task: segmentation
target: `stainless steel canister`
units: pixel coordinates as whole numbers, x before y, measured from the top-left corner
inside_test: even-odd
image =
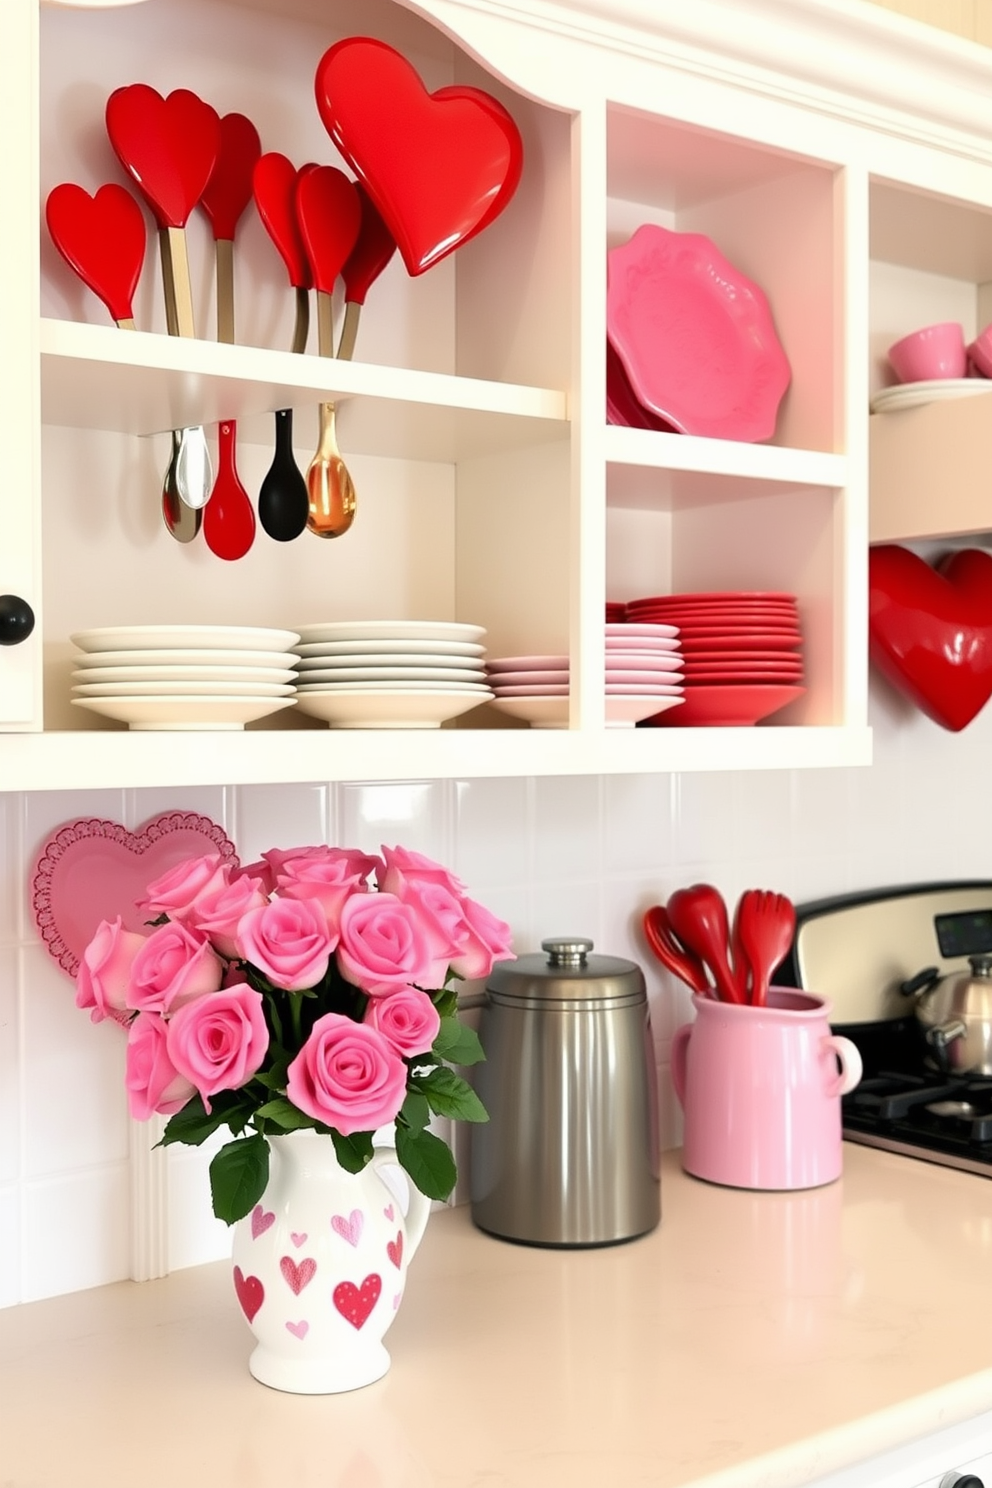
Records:
[[[592,940],[544,939],[543,952],[496,964],[491,973],[479,1029],[487,1060],[475,1068],[475,1084],[491,1119],[472,1128],[471,1195],[473,1220],[481,1229],[509,1240],[548,1246],[597,1246],[630,1239],[654,1229],[660,1218],[657,1080],[644,976],[635,962],[592,954]]]

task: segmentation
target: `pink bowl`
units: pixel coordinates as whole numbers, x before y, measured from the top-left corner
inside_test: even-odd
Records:
[[[992,378],[992,323],[983,329],[967,348],[967,355],[970,365],[970,369],[982,377]]]
[[[964,378],[967,370],[967,356],[962,325],[956,322],[944,322],[922,328],[902,338],[888,349],[888,358],[900,382],[907,383],[946,378]]]

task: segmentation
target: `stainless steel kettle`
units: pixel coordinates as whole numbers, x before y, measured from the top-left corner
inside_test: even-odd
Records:
[[[490,975],[479,1031],[487,1059],[475,1071],[475,1084],[491,1119],[471,1129],[471,1212],[478,1227],[502,1238],[537,1245],[575,1247],[606,1245],[633,1238],[655,1228],[660,1218],[659,1145],[657,1079],[644,976],[635,962],[592,954],[592,940],[563,938],[542,940],[543,952],[496,964]]]
[[[928,967],[899,987],[903,994],[914,999],[915,1013],[921,1024],[935,1064],[943,1071],[958,1074],[992,1075],[992,954],[984,953],[968,956],[970,971],[941,975],[936,967]]]

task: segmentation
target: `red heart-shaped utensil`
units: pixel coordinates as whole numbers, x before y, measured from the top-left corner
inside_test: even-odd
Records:
[[[345,289],[345,302],[363,305],[369,289],[386,267],[396,250],[397,244],[387,225],[375,206],[363,184],[359,182],[354,185],[360,204],[360,226],[358,238],[341,271]]]
[[[123,186],[113,183],[102,185],[92,197],[81,187],[72,183],[64,183],[53,188],[46,201],[46,221],[52,241],[70,266],[107,307],[116,322],[133,320],[132,300],[143,267],[146,244],[145,220],[139,205]]]
[[[138,83],[117,89],[110,95],[106,107],[106,128],[115,153],[151,207],[160,227],[183,228],[201,197],[213,170],[220,143],[220,123],[216,111],[188,89],[177,89],[164,98],[148,85]]]
[[[974,718],[992,695],[992,555],[977,549],[959,549],[933,568],[916,554],[897,545],[878,545],[869,551],[869,655],[881,673],[929,717],[950,731],[959,731]]]
[[[325,53],[317,67],[315,86],[318,111],[333,141],[365,186],[397,242],[409,274],[419,275],[483,229],[506,207],[519,182],[524,148],[512,116],[493,98],[477,89],[455,86],[429,94],[411,63],[387,44],[369,37],[352,37],[336,43]]]
[[[333,166],[320,166],[300,174],[296,187],[296,214],[314,285],[319,292],[330,294],[357,240],[361,224],[361,207],[355,186],[343,172]]]
[[[199,203],[211,224],[214,240],[234,240],[237,224],[253,195],[253,170],[261,154],[261,142],[256,128],[246,116],[231,112],[219,119],[219,148],[214,166]]]
[[[296,192],[298,180],[305,174],[318,168],[313,164],[306,164],[298,171],[287,157],[277,152],[269,152],[260,157],[253,170],[252,186],[255,203],[262,222],[286,266],[291,286],[306,289],[312,287],[312,276],[296,213]]]
[[[254,511],[237,471],[236,462],[236,422],[228,419],[218,425],[218,470],[212,491],[203,512],[202,530],[206,544],[217,557],[229,561],[234,561],[244,556],[253,544],[256,526]]]

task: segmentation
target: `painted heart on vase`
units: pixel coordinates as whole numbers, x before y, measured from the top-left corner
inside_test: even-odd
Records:
[[[896,545],[878,545],[869,551],[869,658],[887,680],[933,720],[950,731],[961,731],[978,713],[992,695],[992,555],[977,549],[960,549],[941,560],[935,568],[910,550]]]
[[[429,93],[411,63],[387,44],[369,37],[351,37],[334,44],[323,56],[316,71],[315,88],[318,111],[333,142],[358,176],[395,239],[409,274],[418,276],[488,226],[511,200],[521,176],[523,149],[516,122],[497,100],[480,89],[455,85]]]

